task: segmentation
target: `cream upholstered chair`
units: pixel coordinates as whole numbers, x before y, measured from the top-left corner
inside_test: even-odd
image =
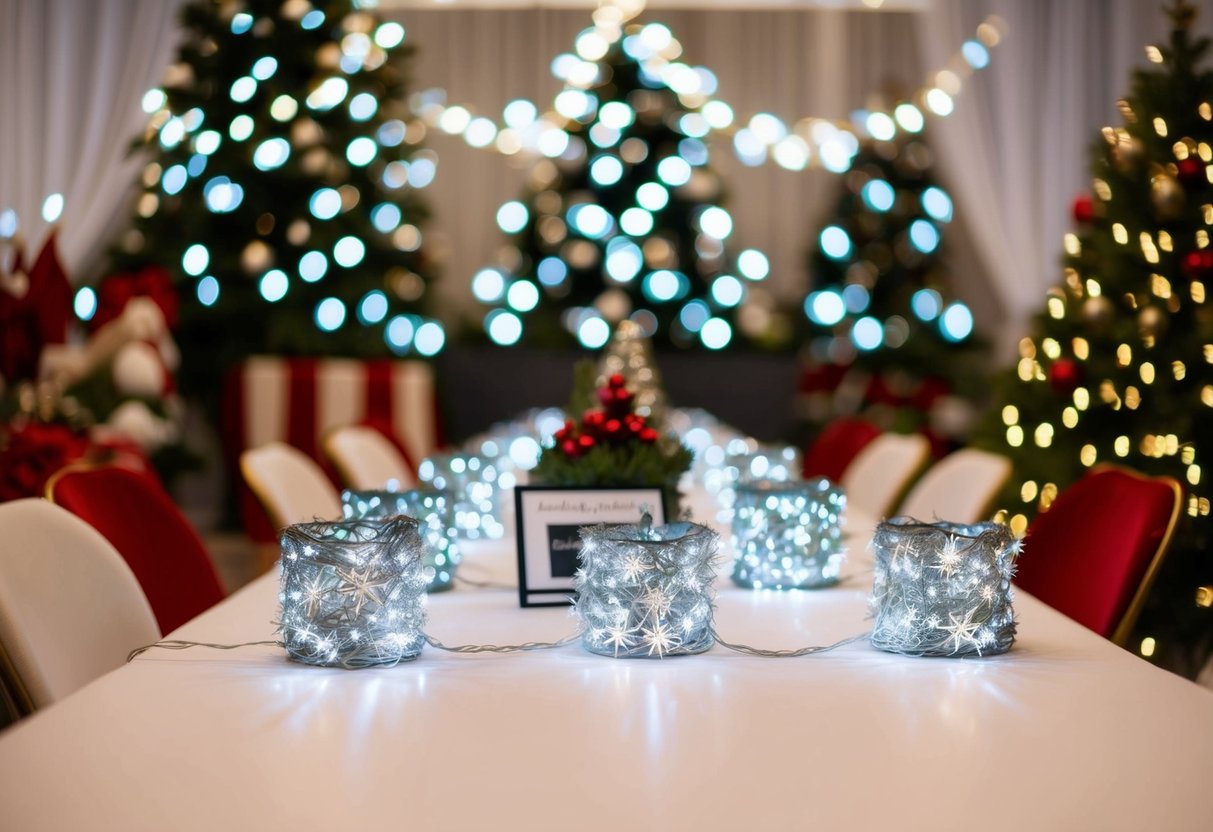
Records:
[[[27,712],[47,706],[122,664],[130,650],[157,641],[161,636],[151,609],[135,577],[123,558],[95,529],[69,512],[42,499],[24,499],[0,504],[0,675],[19,712]]]
[[[929,443],[924,436],[884,433],[863,447],[844,471],[841,482],[847,497],[847,524],[853,530],[867,534],[874,525],[886,516],[929,458]]]
[[[386,436],[374,427],[359,425],[336,428],[326,436],[324,442],[325,453],[336,468],[346,486],[355,490],[397,490],[414,487],[418,482],[402,454]]]
[[[240,465],[243,476],[277,528],[301,522],[309,522],[315,519],[338,520],[342,514],[339,494],[317,463],[296,448],[279,442],[272,442],[241,453]]]
[[[971,448],[966,448],[954,452],[932,466],[915,484],[895,513],[930,522],[937,519],[956,523],[971,524],[987,519],[992,503],[1012,472],[1011,461],[1004,456]]]

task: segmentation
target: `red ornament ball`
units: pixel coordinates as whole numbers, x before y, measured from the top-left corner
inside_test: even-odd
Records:
[[[1053,363],[1049,370],[1049,383],[1057,393],[1065,395],[1071,394],[1082,382],[1083,371],[1076,361],[1068,358],[1060,358]]]
[[[658,434],[656,430],[652,428],[647,427],[640,430],[639,437],[640,441],[650,444],[655,442],[658,438]]]
[[[1192,187],[1207,181],[1206,166],[1200,159],[1191,156],[1177,163],[1177,178],[1186,187]]]
[[[608,380],[608,385],[610,388],[617,389],[624,387],[625,383],[625,379],[623,375],[617,373],[610,376]]]
[[[1190,280],[1205,280],[1213,273],[1213,249],[1207,248],[1188,252],[1182,259],[1182,270]]]
[[[579,456],[580,450],[577,441],[571,438],[562,440],[559,446],[562,452],[566,457],[573,458]]]
[[[1088,224],[1094,221],[1095,216],[1093,199],[1087,195],[1080,195],[1073,202],[1072,210],[1075,221],[1081,224]]]

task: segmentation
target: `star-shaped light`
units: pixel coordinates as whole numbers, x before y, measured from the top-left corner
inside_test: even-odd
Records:
[[[666,614],[670,611],[672,604],[672,600],[669,595],[660,587],[652,586],[646,588],[639,600],[655,617],[660,617]]]
[[[939,552],[937,561],[933,566],[941,572],[945,577],[951,577],[963,562],[963,554],[959,538],[949,534],[945,543]]]
[[[622,569],[624,577],[629,582],[634,581],[647,570],[647,566],[643,560],[634,554],[630,554],[625,559],[622,565]]]
[[[656,653],[660,659],[671,649],[679,644],[680,639],[665,622],[658,622],[651,627],[642,631],[643,643],[649,647],[648,653],[649,657]]]
[[[383,600],[378,590],[389,582],[389,577],[375,577],[369,567],[361,570],[338,570],[338,578],[343,584],[338,591],[343,594],[352,595],[354,602],[353,617],[359,616],[363,608],[368,602],[372,602],[379,606],[383,606]]]
[[[625,626],[615,626],[607,629],[605,645],[613,648],[617,657],[620,649],[626,650],[630,645],[630,632]]]
[[[323,580],[322,574],[316,574],[306,582],[301,598],[305,604],[305,616],[314,620],[318,612],[324,595],[327,594],[328,588]]]
[[[958,652],[963,646],[975,644],[974,635],[981,626],[981,622],[974,622],[973,617],[977,610],[976,606],[967,612],[963,618],[958,617],[955,613],[949,613],[950,624],[938,626],[948,633],[948,639],[953,645],[952,653]]]

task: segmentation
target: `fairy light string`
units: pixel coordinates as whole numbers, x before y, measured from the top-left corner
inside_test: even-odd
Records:
[[[679,62],[684,50],[667,26],[660,23],[638,24],[631,21],[644,10],[645,3],[602,3],[593,16],[594,24],[577,35],[574,52],[560,54],[552,61],[552,72],[565,86],[545,112],[528,99],[514,99],[504,107],[500,120],[482,114],[466,104],[447,103],[445,89],[433,88],[412,95],[409,101],[410,110],[426,127],[463,138],[469,146],[502,154],[559,157],[569,149],[565,128],[575,122],[602,121],[606,130],[613,116],[584,105],[583,92],[600,80],[599,61],[622,39],[625,52],[639,60],[652,83],[668,87],[687,108],[697,111],[681,128],[695,139],[712,134],[728,138],[738,159],[747,166],[758,166],[770,161],[788,170],[822,168],[838,174],[847,171],[862,139],[891,140],[899,133],[919,134],[929,119],[949,117],[968,77],[989,65],[992,51],[1000,42],[1006,25],[997,15],[986,18],[943,67],[928,74],[928,81],[910,96],[885,109],[855,110],[847,121],[809,115],[789,122],[767,111],[739,117],[735,108],[716,94],[718,79],[708,68]]]

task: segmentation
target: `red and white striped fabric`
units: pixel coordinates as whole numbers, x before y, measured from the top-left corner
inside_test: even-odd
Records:
[[[442,439],[433,369],[428,363],[417,361],[254,357],[240,365],[229,380],[225,405],[224,441],[233,464],[243,450],[279,440],[298,448],[320,463],[336,484],[340,485],[323,452],[323,437],[334,428],[365,423],[376,427],[396,443],[412,468],[441,445]],[[242,508],[246,529],[256,540],[273,540],[273,531],[242,482]]]

